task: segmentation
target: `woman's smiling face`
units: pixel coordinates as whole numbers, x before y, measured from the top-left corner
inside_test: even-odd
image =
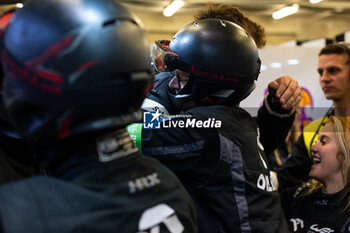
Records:
[[[311,168],[309,175],[310,176],[323,183],[333,182],[338,179],[342,179],[342,172],[341,168],[342,162],[342,156],[338,153],[340,153],[338,147],[336,143],[335,131],[332,122],[327,122],[319,134],[319,138],[317,143],[312,146],[311,149],[313,153],[313,157],[314,163]]]

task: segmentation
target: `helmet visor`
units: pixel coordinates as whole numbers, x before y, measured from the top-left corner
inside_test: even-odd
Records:
[[[152,51],[152,65],[154,66],[155,70],[159,72],[163,72],[172,71],[176,69],[175,62],[176,64],[176,60],[178,60],[178,56],[169,48],[170,41],[165,40],[161,40],[159,41],[155,41]]]

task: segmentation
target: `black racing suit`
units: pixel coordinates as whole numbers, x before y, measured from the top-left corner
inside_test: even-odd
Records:
[[[0,189],[0,232],[5,233],[110,233],[129,233],[160,232],[164,233],[197,232],[195,210],[189,195],[174,175],[166,168],[157,161],[140,155],[124,129],[115,133],[107,134],[98,138],[89,136],[85,137],[80,136],[73,141],[65,142],[45,154],[47,161],[47,170],[51,172],[51,177],[38,176],[4,185]]]
[[[180,114],[193,116],[189,118],[177,118],[166,121],[161,129],[142,129],[142,152],[159,160],[172,170],[179,178],[191,195],[195,203],[199,221],[199,233],[207,233],[227,232],[234,233],[248,232],[259,233],[285,233],[289,231],[282,210],[279,195],[270,180],[270,172],[262,146],[259,140],[258,128],[255,120],[244,110],[238,107],[218,106],[205,106],[193,108]],[[205,121],[209,119],[221,120],[221,126],[217,128],[181,127],[180,120],[185,122],[192,119]],[[288,131],[288,125],[281,124],[277,127],[284,127],[284,131]]]
[[[320,191],[316,191],[309,195],[305,195],[308,187],[304,185],[299,187],[295,193],[295,189],[286,189],[282,191],[281,195],[283,207],[291,232],[306,233],[350,233],[350,208],[345,209],[350,196],[348,195],[344,197],[342,191],[334,194],[325,194]]]

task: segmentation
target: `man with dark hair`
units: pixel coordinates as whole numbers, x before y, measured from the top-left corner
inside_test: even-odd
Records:
[[[1,56],[5,68],[4,91],[3,97],[6,112],[11,122],[29,144],[42,155],[40,159],[49,176],[36,176],[0,187],[0,232],[13,233],[71,233],[76,232],[91,233],[114,232],[133,233],[140,232],[179,233],[184,232],[188,233],[197,232],[196,215],[192,200],[177,178],[165,167],[154,159],[143,157],[132,142],[124,126],[137,119],[137,112],[151,84],[149,45],[144,31],[140,26],[137,19],[126,8],[112,0],[33,0],[27,2],[23,8],[18,10],[4,33]]]
[[[279,190],[282,190],[287,187],[295,186],[309,179],[308,175],[313,161],[310,149],[313,144],[317,141],[318,133],[322,128],[324,124],[331,115],[338,116],[350,116],[350,50],[348,45],[344,43],[338,43],[336,44],[330,44],[321,49],[319,53],[317,70],[319,74],[319,82],[326,98],[327,99],[332,100],[333,104],[332,108],[330,108],[323,118],[315,120],[307,125],[304,129],[297,142],[293,145],[292,154],[281,168],[277,170],[277,175],[279,183]]]

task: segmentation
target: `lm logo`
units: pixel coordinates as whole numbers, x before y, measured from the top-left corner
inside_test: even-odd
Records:
[[[155,112],[144,112],[143,115],[143,120],[144,128],[155,129],[159,129],[161,125],[161,114],[158,110]]]

